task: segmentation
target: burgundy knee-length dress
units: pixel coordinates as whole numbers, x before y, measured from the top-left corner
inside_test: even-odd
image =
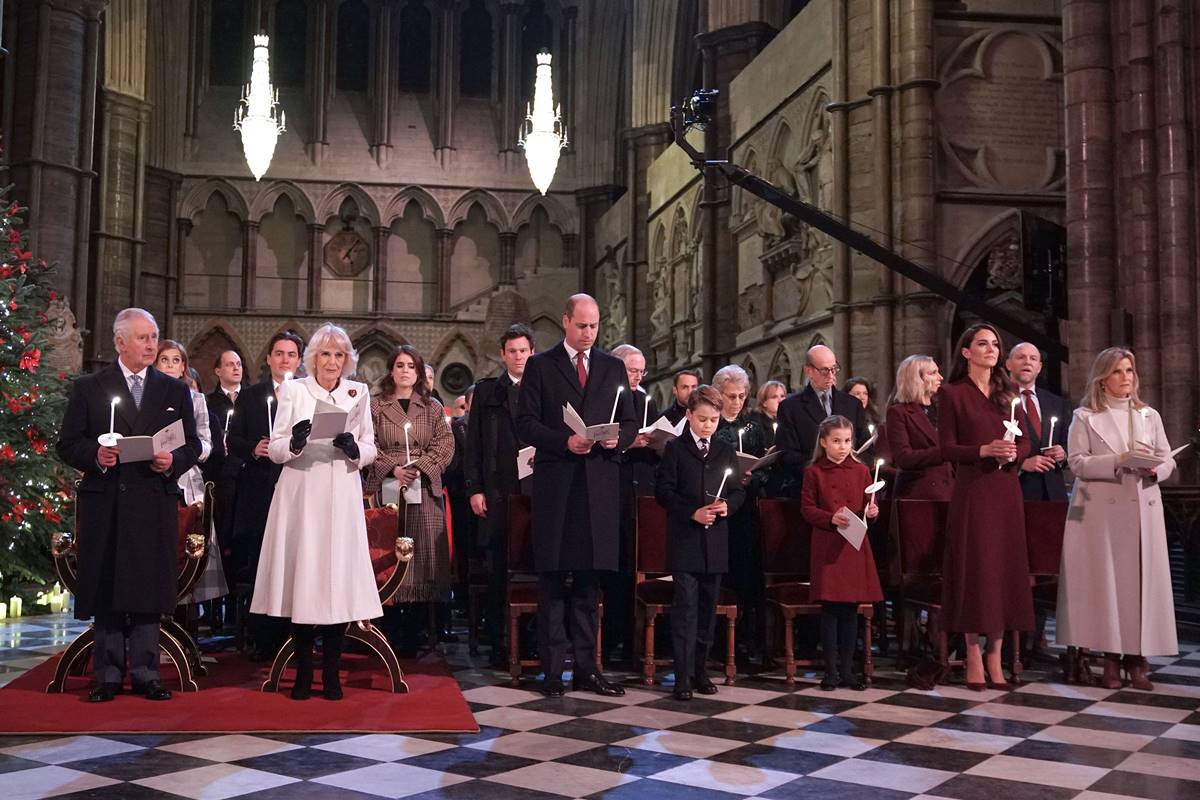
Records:
[[[832,515],[844,506],[861,516],[868,500],[865,490],[872,483],[871,474],[867,467],[849,456],[839,465],[822,456],[805,469],[800,512],[811,527],[810,574],[811,587],[810,596],[814,601],[864,603],[881,601],[883,596],[870,542],[865,539],[857,550],[838,532],[832,522]]]
[[[1018,454],[1015,461],[1005,464],[979,455],[980,446],[1004,437],[1004,414],[967,378],[941,386],[938,403],[938,430],[943,460],[958,465],[949,509],[943,568],[943,604],[946,630],[953,632],[982,633],[1034,629],[1034,616],[1023,515],[1024,502],[1018,476],[1018,465],[1030,454],[1029,436],[1017,437]]]

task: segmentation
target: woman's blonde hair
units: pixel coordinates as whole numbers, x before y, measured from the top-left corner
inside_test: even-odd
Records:
[[[355,374],[358,361],[358,355],[347,332],[342,328],[331,323],[325,323],[316,330],[310,339],[304,350],[303,362],[306,374],[310,376],[316,376],[316,359],[321,349],[331,343],[347,354],[342,371],[341,377],[347,377]]]
[[[819,424],[812,461],[815,462],[822,457],[826,455],[821,440],[831,432],[835,430],[850,429],[853,435],[853,425],[850,420],[843,416],[834,414],[827,417]],[[851,451],[851,457],[857,460],[857,456]]]
[[[781,389],[786,397],[787,393],[787,388],[781,381],[775,380],[768,380],[761,385],[756,396],[756,406],[759,411],[763,411],[763,406],[770,391],[775,388]]]
[[[897,403],[921,402],[924,398],[925,388],[924,379],[921,372],[924,367],[929,366],[936,368],[936,361],[927,355],[915,354],[907,357],[901,361],[897,369],[892,402]]]
[[[1139,381],[1135,355],[1131,350],[1121,347],[1110,347],[1100,352],[1094,360],[1080,405],[1093,411],[1104,411],[1107,407],[1103,385],[1103,381],[1110,376],[1122,360],[1128,358],[1134,371],[1133,386],[1130,398],[1132,407],[1137,410],[1147,405],[1138,397]]]

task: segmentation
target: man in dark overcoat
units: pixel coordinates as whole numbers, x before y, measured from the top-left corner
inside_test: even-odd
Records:
[[[518,399],[527,361],[534,351],[532,330],[522,324],[513,324],[500,337],[500,356],[505,370],[499,377],[482,379],[476,383],[463,453],[463,467],[465,490],[478,524],[477,529],[485,556],[488,575],[488,592],[484,610],[486,629],[492,645],[491,662],[497,669],[506,665],[504,611],[507,559],[508,497],[520,493],[528,494],[529,479],[518,481],[517,456],[523,445],[516,432]]]
[[[792,488],[792,495],[799,498],[804,469],[812,459],[817,439],[818,426],[828,416],[841,415],[853,424],[855,448],[861,445],[869,438],[866,415],[860,401],[837,388],[836,383],[840,368],[833,350],[824,345],[815,345],[808,350],[804,368],[807,384],[804,389],[787,397],[780,403],[777,416],[778,426],[775,443],[776,448],[782,451],[781,460],[785,469],[796,478]]]
[[[126,668],[126,642],[132,691],[153,700],[169,700],[171,693],[159,680],[160,619],[177,605],[179,477],[197,463],[201,450],[188,385],[153,368],[158,346],[158,327],[152,315],[137,307],[118,312],[113,329],[118,358],[112,365],[74,381],[56,449],[61,460],[84,473],[78,489],[78,583],[75,611],[77,619],[94,618],[94,685],[88,697],[91,702],[111,701],[122,689]],[[110,431],[110,418],[113,431],[124,436],[152,436],[176,421],[182,421],[185,442],[170,451],[155,452],[152,460],[121,463],[118,446],[101,446],[97,438]],[[113,418],[111,399],[119,398]]]
[[[235,584],[248,585],[252,594],[267,519],[276,483],[283,467],[270,460],[267,449],[271,433],[268,421],[272,424],[278,407],[277,395],[282,382],[299,368],[304,346],[303,340],[294,332],[279,332],[269,341],[266,362],[271,377],[239,392],[227,438],[229,453],[243,461],[236,494],[232,540]],[[286,626],[277,619],[259,615],[248,615],[246,651],[253,657],[271,658],[286,637]]]
[[[564,340],[553,348],[528,359],[520,393],[517,429],[520,439],[536,447],[532,497],[534,566],[539,575],[538,633],[540,656],[545,676],[542,691],[550,697],[566,693],[561,679],[568,650],[564,614],[570,605],[574,688],[611,696],[624,695],[624,689],[606,680],[597,669],[595,652],[600,572],[618,569],[620,487],[619,452],[633,441],[638,432],[623,362],[594,347],[601,313],[594,298],[580,293],[569,298],[563,320]],[[609,422],[615,416],[620,435],[602,442],[591,442],[573,432],[563,420],[563,408],[569,402],[588,426]]]
[[[214,506],[213,513],[218,545],[221,551],[223,574],[229,576],[233,575],[232,543],[236,490],[243,463],[241,458],[229,452],[227,446],[228,423],[233,422],[228,412],[233,411],[242,387],[243,366],[240,356],[235,350],[226,350],[219,354],[213,371],[219,382],[214,390],[205,396],[213,438],[213,451],[202,467],[205,480],[214,482]]]
[[[1033,444],[1033,454],[1022,462],[1019,475],[1024,500],[1067,502],[1068,492],[1063,473],[1066,466],[1066,449],[1067,435],[1073,412],[1062,398],[1037,383],[1043,364],[1040,350],[1029,342],[1020,342],[1011,349],[1006,362],[1006,369],[1016,385],[1021,401],[1020,409],[1021,425]],[[1052,418],[1056,418],[1052,442],[1050,429]]]

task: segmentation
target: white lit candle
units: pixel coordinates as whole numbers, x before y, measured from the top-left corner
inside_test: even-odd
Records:
[[[409,438],[409,430],[411,426],[411,422],[405,422],[403,428],[405,440],[405,446],[406,454],[405,465],[411,462]]]
[[[1010,422],[1015,423],[1015,414],[1017,406],[1021,403],[1019,396],[1012,399],[1010,405],[1011,410],[1010,413]]]
[[[115,432],[115,409],[120,401],[120,397],[114,396],[110,402],[110,427],[109,436],[112,437]]]
[[[773,434],[777,435],[778,426],[778,422],[774,422],[773,425]]]
[[[875,431],[875,427],[874,425],[869,423],[868,428],[869,434],[874,435]]]
[[[744,428],[739,428],[738,433],[738,452],[744,452],[743,444],[743,440]]]
[[[267,412],[268,424],[268,435],[273,429],[273,422],[271,414],[271,408],[274,398],[269,395],[266,399]]]
[[[642,428],[645,429],[648,424],[648,410],[649,406],[648,395],[644,403],[643,424]]]
[[[1056,416],[1052,416],[1050,422],[1049,434],[1048,441],[1050,446],[1053,446],[1054,429],[1058,419]]]
[[[21,597],[14,595],[9,599],[9,613],[12,618],[20,617],[22,614],[23,607],[23,602]]]
[[[619,385],[617,388],[611,415],[610,418],[610,424],[615,423],[615,416],[619,402],[620,395],[624,388],[625,387]]]
[[[875,466],[875,470],[873,482],[877,483],[879,480],[879,475],[880,469],[883,463],[884,463],[884,459],[880,458],[881,459],[877,459]]]
[[[7,619],[7,603],[0,601],[0,620]]]
[[[723,477],[715,497],[716,501],[720,501],[723,489],[727,479],[733,472],[732,468],[726,468],[724,472]]]

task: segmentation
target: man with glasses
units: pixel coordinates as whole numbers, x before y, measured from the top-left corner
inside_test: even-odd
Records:
[[[836,385],[840,368],[833,350],[824,345],[816,345],[808,350],[804,368],[807,384],[804,389],[785,398],[779,405],[776,447],[782,451],[782,461],[786,468],[798,477],[793,490],[795,496],[799,496],[804,469],[812,459],[820,423],[828,416],[839,415],[849,419],[855,429],[855,449],[869,438],[864,410],[857,399],[838,389]]]

